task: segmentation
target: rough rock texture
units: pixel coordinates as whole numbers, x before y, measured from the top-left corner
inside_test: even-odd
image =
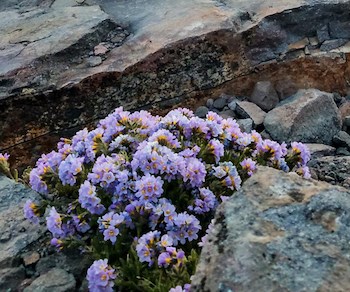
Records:
[[[260,107],[255,104],[251,102],[245,101],[237,101],[236,103],[236,107],[235,109],[237,113],[238,114],[244,118],[248,118],[252,119],[255,126],[259,126],[262,125],[265,118],[266,114]]]
[[[247,181],[241,190],[220,206],[215,217],[216,222],[202,253],[197,271],[192,281],[191,291],[292,291],[308,291],[313,292],[320,291],[349,291],[350,261],[350,215],[348,211],[350,207],[350,190],[321,182],[304,180],[295,174],[287,174],[277,170],[265,168],[261,168],[258,173]]]
[[[309,163],[309,167],[313,169],[317,173],[318,179],[329,182],[333,184],[343,185],[345,186],[349,184],[350,176],[350,156],[341,156],[337,157],[331,156],[327,156],[323,157],[320,157],[316,159],[312,159]]]
[[[254,88],[253,92],[249,100],[257,105],[261,108],[266,111],[268,111],[272,109],[278,104],[279,100],[277,93],[272,84],[270,81],[261,81],[256,84]]]
[[[30,286],[24,289],[24,292],[50,292],[54,291],[61,292],[70,292],[75,291],[75,287],[76,283],[73,275],[68,273],[64,270],[56,268],[50,270],[33,281]]]
[[[310,152],[311,156],[312,159],[324,156],[330,156],[335,155],[336,149],[337,148],[328,145],[313,143],[305,143],[305,144],[308,148]]]
[[[38,194],[28,188],[24,187],[22,184],[16,183],[6,177],[0,175],[0,252],[0,290],[5,291],[10,288],[15,289],[18,285],[25,277],[25,272],[21,262],[21,253],[27,249],[32,244],[38,241],[44,234],[44,229],[33,225],[27,221],[25,219],[23,215],[23,206],[26,200],[29,199],[36,200],[40,198]]]
[[[342,123],[341,118],[336,105],[331,94],[319,91],[314,89],[308,90],[301,90],[295,95],[283,101],[281,105],[277,107],[268,113],[264,121],[265,128],[274,140],[287,142],[296,141],[311,143],[331,144],[333,136],[338,133],[341,128]]]
[[[34,62],[0,76],[0,151],[12,146],[11,153],[23,154],[34,149],[29,143],[40,145],[43,139],[48,144],[62,136],[61,130],[81,127],[107,115],[114,108],[121,105],[128,109],[143,107],[157,110],[170,107],[184,101],[183,106],[191,106],[201,97],[217,97],[224,92],[242,96],[250,96],[256,83],[267,79],[276,87],[286,80],[296,88],[318,88],[330,92],[337,91],[345,93],[347,86],[349,46],[345,45],[330,52],[320,52],[321,43],[316,39],[317,31],[335,21],[342,27],[349,22],[349,0],[316,1],[232,0],[223,1],[209,0],[180,1],[164,0],[147,1],[143,0],[118,1],[112,0],[96,0],[113,20],[103,20],[107,16],[96,8],[83,5],[65,8],[62,3],[75,1],[45,1],[21,1],[21,6],[7,0],[8,8],[1,22],[13,24],[7,17],[21,18],[11,31],[0,29],[0,39],[9,40],[9,35],[17,36],[14,44],[5,43],[6,57],[2,61],[7,67],[17,65],[23,51],[29,54],[26,59]],[[51,15],[53,20],[58,20],[59,11],[65,11],[67,22],[76,21],[76,27],[62,30],[67,24],[63,21],[51,31],[44,25],[40,27],[40,33],[30,29],[34,16],[38,21]],[[72,36],[71,46],[51,55],[50,50],[41,55],[47,43],[54,39],[52,50],[63,47],[65,40],[58,35],[64,31],[64,35]],[[89,25],[96,20],[97,25],[86,35],[81,32],[79,24],[84,18]],[[36,47],[36,43],[45,44],[38,47],[39,56],[35,50],[28,52],[29,47]],[[17,10],[26,2],[31,4],[29,9]],[[99,18],[87,17],[95,9]],[[29,33],[24,37],[21,33],[20,28]],[[39,27],[35,21],[31,27]],[[94,56],[103,51],[104,55]]]

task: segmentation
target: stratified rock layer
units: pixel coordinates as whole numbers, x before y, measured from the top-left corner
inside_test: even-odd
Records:
[[[287,174],[277,170],[263,167],[252,178],[248,179],[242,189],[219,207],[215,217],[216,222],[203,249],[199,265],[196,274],[193,279],[191,291],[279,291],[311,291],[325,292],[330,291],[350,291],[350,248],[349,244],[350,236],[350,190],[321,182],[305,180],[292,173]]]
[[[180,103],[184,106],[191,106],[201,97],[216,97],[223,93],[250,96],[255,84],[260,81],[270,81],[275,87],[281,99],[299,88],[317,88],[330,92],[337,91],[345,93],[347,89],[348,62],[347,55],[350,51],[348,43],[330,51],[320,51],[323,42],[331,40],[333,45],[339,43],[339,28],[346,27],[350,20],[348,12],[350,5],[348,0],[308,1],[238,0],[217,1],[213,0],[175,1],[169,0],[139,1],[96,0],[106,13],[93,6],[64,7],[57,4],[27,11],[7,10],[0,22],[12,24],[11,29],[0,30],[2,55],[3,71],[8,71],[0,77],[0,146],[0,151],[16,145],[11,152],[22,155],[23,151],[42,152],[46,149],[34,150],[27,142],[37,139],[33,144],[40,145],[44,142],[55,141],[63,134],[62,129],[80,128],[109,114],[114,108],[122,105],[127,109],[145,108],[164,109]],[[32,19],[50,19],[51,24],[39,25]],[[11,17],[18,20],[14,26]],[[55,29],[49,29],[55,21]],[[348,39],[341,35],[342,42]],[[327,39],[320,36],[327,33]],[[327,30],[332,27],[332,34]]]

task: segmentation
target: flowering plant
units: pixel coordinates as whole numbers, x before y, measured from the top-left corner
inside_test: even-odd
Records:
[[[262,139],[258,132],[243,133],[234,119],[224,119],[214,112],[208,112],[206,119],[196,118],[191,110],[181,108],[170,112],[164,117],[154,116],[145,111],[130,113],[118,107],[112,114],[100,121],[96,129],[89,131],[85,129],[78,132],[71,140],[65,139],[58,143],[58,150],[42,156],[30,174],[30,184],[33,189],[46,196],[47,200],[39,203],[28,201],[24,208],[26,217],[36,224],[47,208],[46,224],[53,237],[51,243],[60,250],[74,246],[95,256],[96,260],[86,273],[90,291],[131,291],[188,291],[191,276],[195,271],[198,255],[216,207],[240,188],[242,183],[256,171],[258,165],[266,165],[287,171],[295,171],[307,178],[310,174],[306,165],[311,155],[303,144],[295,142],[291,144],[292,148],[288,150],[286,144]]]

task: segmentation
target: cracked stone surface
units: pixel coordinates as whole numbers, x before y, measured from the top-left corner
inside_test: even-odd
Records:
[[[246,181],[242,189],[235,194],[218,208],[215,218],[215,223],[204,246],[196,273],[192,281],[191,291],[283,291],[288,292],[303,291],[318,292],[333,291],[344,292],[349,290],[350,260],[350,248],[348,243],[350,239],[350,217],[348,211],[350,207],[350,193],[347,189],[322,182],[305,180],[293,173],[288,174],[274,169],[261,167],[256,174]]]

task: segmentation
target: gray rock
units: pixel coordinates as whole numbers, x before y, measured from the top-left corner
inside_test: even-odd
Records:
[[[339,146],[348,148],[349,151],[350,149],[350,136],[347,132],[343,131],[339,131],[333,138],[333,140],[334,144]]]
[[[295,82],[288,78],[286,78],[276,82],[275,87],[278,94],[280,100],[283,100],[293,95],[297,92],[298,89],[295,83]]]
[[[312,180],[305,180],[293,173],[288,174],[274,169],[259,168],[258,172],[245,182],[242,188],[218,208],[215,217],[215,223],[209,234],[207,241],[203,249],[195,275],[192,280],[191,291],[238,291],[242,292],[261,291],[284,291],[288,292],[303,291],[348,291],[349,286],[350,262],[350,215],[348,211],[350,207],[350,191],[344,188]]]
[[[237,101],[236,104],[236,110],[237,114],[244,118],[248,118],[252,119],[253,122],[255,127],[258,126],[262,125],[265,118],[266,114],[261,108],[254,103],[245,101]]]
[[[67,273],[66,271],[62,269],[55,268],[50,270],[33,281],[30,286],[24,289],[24,292],[68,292],[75,290],[76,282],[72,274]]]
[[[278,104],[279,100],[278,95],[271,82],[267,81],[259,81],[261,82],[257,82],[255,86],[252,94],[249,100],[257,105],[262,109],[266,111],[268,111],[272,109]]]
[[[333,136],[341,130],[341,118],[336,105],[331,94],[314,89],[307,90],[299,90],[297,94],[283,101],[280,106],[267,113],[264,123],[265,128],[274,140],[288,142],[295,141],[299,141],[307,143],[312,143],[331,144]]]
[[[201,118],[205,118],[207,114],[209,111],[210,110],[206,107],[204,106],[200,106],[196,109],[195,114],[195,115]]]
[[[19,266],[19,267],[0,269],[0,291],[17,291],[17,288],[21,282],[25,279],[25,269],[23,266]]]
[[[267,139],[271,140],[271,137],[269,133],[268,134],[266,130],[263,130],[260,134],[263,139]]]
[[[227,104],[227,100],[225,98],[219,97],[221,98],[216,99],[213,104],[214,108],[219,109],[217,110],[222,110]]]
[[[331,38],[335,39],[338,38],[342,38],[346,39],[347,37],[349,40],[350,36],[350,22],[349,22],[334,21],[329,23],[329,29]]]
[[[99,56],[89,56],[91,57],[87,58],[87,62],[90,67],[94,67],[100,65],[102,62],[102,58]]]
[[[241,130],[244,132],[250,133],[251,132],[253,127],[253,123],[252,119],[248,118],[244,119],[238,119],[237,122]]]
[[[344,45],[349,41],[345,39],[331,39],[333,40],[328,40],[323,43],[320,48],[321,51],[329,51],[340,47]]]
[[[328,25],[326,25],[321,28],[317,30],[317,36],[319,43],[322,43],[327,40],[330,40],[329,30],[328,29]]]
[[[214,101],[213,99],[208,99],[206,103],[206,106],[210,109],[213,107]]]
[[[236,106],[237,106],[238,99],[235,99],[231,101],[230,102],[228,105],[229,109],[233,110],[234,112],[236,110]]]
[[[311,159],[319,158],[319,157],[335,155],[336,149],[336,148],[329,145],[314,143],[306,143],[304,144],[308,147],[309,151],[310,149]]]
[[[44,274],[49,270],[56,267],[64,270],[72,274],[79,279],[85,278],[87,270],[93,261],[87,254],[80,254],[78,251],[76,252],[71,251],[71,252],[56,253],[40,259],[36,266],[36,270],[40,275]]]
[[[336,155],[341,156],[350,156],[350,151],[346,150],[349,148],[345,147],[339,147],[338,149],[337,147],[336,154]]]
[[[317,158],[310,161],[308,165],[316,171],[317,175],[320,180],[324,180],[326,176],[334,178],[335,182],[340,185],[342,185],[346,179],[350,177],[350,158],[349,154],[346,156],[327,156]],[[338,153],[339,147],[336,154],[340,155]],[[342,149],[346,151],[345,147]]]
[[[350,127],[350,116],[346,116],[343,121],[343,125],[347,127]]]
[[[21,253],[29,246],[36,242],[39,238],[43,236],[45,229],[41,226],[34,225],[25,219],[23,213],[23,207],[27,199],[40,200],[40,195],[26,187],[22,184],[16,183],[4,176],[0,175],[0,227],[1,233],[8,234],[8,240],[4,240],[0,242],[0,269],[18,265],[17,263]]]
[[[220,112],[220,116],[226,119],[229,118],[235,118],[235,114],[233,110],[229,109],[225,110]]]

